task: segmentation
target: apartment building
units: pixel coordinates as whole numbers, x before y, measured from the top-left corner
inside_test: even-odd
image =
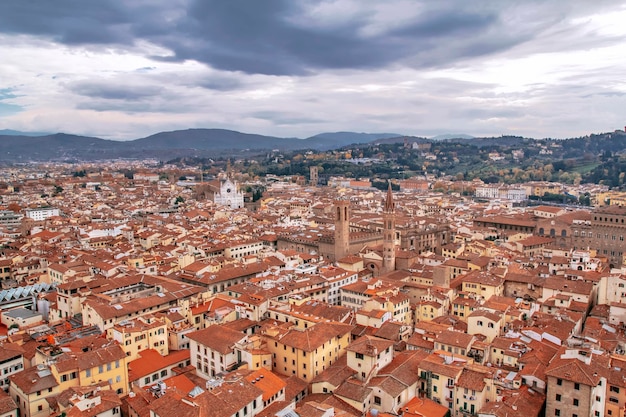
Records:
[[[129,386],[128,377],[127,357],[120,345],[116,341],[100,347],[94,347],[89,350],[73,353],[63,353],[55,357],[55,361],[50,366],[50,371],[57,381],[59,391],[63,391],[71,387],[88,386],[101,382],[107,382],[118,395],[123,396],[127,394]]]
[[[470,294],[474,294],[478,300],[478,298],[485,300],[495,295],[502,295],[504,288],[504,279],[501,277],[490,272],[484,271],[473,271],[460,277],[457,279],[462,280],[462,291]]]
[[[474,415],[488,403],[496,400],[497,393],[494,381],[494,372],[490,369],[486,367],[481,367],[472,365],[464,368],[455,385],[454,396],[454,410],[453,415],[458,416]]]
[[[626,207],[622,206],[607,206],[594,209],[588,221],[574,222],[571,227],[572,231],[570,246],[576,249],[585,249],[589,248],[597,251],[598,256],[602,256],[606,257],[611,268],[620,268],[624,263],[624,255],[626,252]]]
[[[48,417],[51,413],[48,398],[60,394],[59,384],[48,366],[44,365],[37,365],[9,377],[10,381],[9,394],[17,403],[20,417]]]
[[[9,377],[14,374],[21,372],[24,368],[24,350],[19,345],[11,343],[2,343],[0,346],[0,374],[2,379],[0,379],[0,387],[6,391],[9,389]]]
[[[127,355],[129,361],[137,359],[139,352],[148,349],[153,349],[159,352],[163,356],[168,355],[169,351],[167,325],[164,319],[157,318],[152,315],[147,315],[136,319],[122,321],[107,330],[107,338],[118,342]]]
[[[267,348],[272,355],[273,361],[272,371],[287,376],[294,375],[308,382],[338,360],[344,353],[351,339],[352,325],[328,322],[321,322],[305,329],[301,329],[290,324],[286,326],[269,326],[261,331],[267,343]]]
[[[369,336],[362,336],[348,345],[346,349],[347,359],[347,366],[356,372],[356,378],[367,383],[381,369],[389,364],[393,358],[393,342],[388,340],[378,338]]]
[[[455,386],[463,370],[466,360],[461,357],[454,357],[433,353],[422,361],[419,366],[419,371],[421,380],[420,385],[420,391],[424,393],[426,397],[451,409],[454,409],[454,398]]]
[[[25,217],[29,218],[36,221],[42,221],[50,217],[56,216],[60,216],[60,211],[58,208],[48,207],[38,207],[40,208],[28,209],[24,210]]]
[[[213,325],[203,329],[189,333],[185,336],[190,340],[190,351],[191,365],[196,369],[198,374],[208,379],[212,378],[219,374],[235,369],[242,363],[242,346],[248,342],[248,337],[245,333],[219,325]]]
[[[609,365],[608,357],[595,354],[591,349],[570,349],[562,348],[549,364],[546,371],[547,381],[546,404],[546,416],[598,417],[605,416],[607,388],[607,381],[605,373]]]
[[[154,349],[149,349],[141,352],[136,360],[129,361],[128,366],[129,374],[128,378],[130,383],[140,387],[148,386],[159,383],[166,379],[176,375],[175,369],[180,369],[191,364],[190,357],[190,351],[187,349],[176,351],[164,356]]]
[[[102,285],[91,290],[85,297],[81,305],[81,312],[84,325],[97,325],[103,332],[122,321],[163,311],[167,311],[171,308],[176,307],[181,303],[205,292],[204,288],[197,286],[183,283],[168,278],[145,275],[135,275],[125,277],[102,280]]]

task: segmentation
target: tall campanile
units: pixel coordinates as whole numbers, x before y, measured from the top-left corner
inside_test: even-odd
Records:
[[[384,205],[383,214],[383,256],[382,273],[390,272],[395,270],[395,206],[392,193],[391,183],[389,183],[388,189]]]
[[[334,245],[334,251],[335,261],[348,255],[350,242],[349,239],[349,232],[350,210],[349,205],[350,203],[348,199],[337,199],[335,202],[335,229],[334,236],[335,240]]]

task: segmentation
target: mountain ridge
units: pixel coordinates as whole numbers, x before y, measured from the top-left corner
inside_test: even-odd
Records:
[[[525,140],[537,140],[515,136],[436,139],[404,135],[392,133],[334,132],[321,133],[304,139],[296,138],[285,138],[221,129],[196,128],[192,129],[159,132],[145,137],[127,141],[119,141],[94,137],[60,133],[42,136],[0,135],[0,162],[20,162],[57,160],[66,161],[155,158],[161,160],[168,160],[179,157],[250,157],[275,151],[284,152],[305,150],[324,151],[364,145],[373,146],[403,142],[459,143],[479,148],[505,145],[512,146],[521,146]],[[599,135],[613,135],[609,132]],[[581,138],[564,139],[571,140],[585,139]]]
[[[378,134],[347,132],[324,133],[304,139],[294,138],[283,138],[223,129],[196,128],[190,129],[159,132],[145,137],[127,141],[119,141],[94,137],[60,133],[38,136],[14,135],[0,135],[0,161],[9,161],[22,162],[32,160],[94,160],[124,158],[167,158],[190,155],[202,157],[220,155],[235,155],[257,153],[261,151],[291,151],[303,149],[325,150],[338,148],[356,143],[366,143],[378,137],[388,137],[396,134]]]

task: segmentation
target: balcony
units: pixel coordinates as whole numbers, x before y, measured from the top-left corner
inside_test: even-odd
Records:
[[[236,370],[241,367],[247,364],[247,362],[243,361],[239,362],[237,362],[227,367],[226,370],[227,372],[231,372]]]
[[[476,413],[462,407],[461,408],[460,406],[459,411],[464,417],[474,417],[478,415]]]

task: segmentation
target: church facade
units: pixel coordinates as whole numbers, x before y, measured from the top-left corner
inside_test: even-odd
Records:
[[[214,202],[219,205],[226,206],[233,208],[244,208],[244,193],[240,190],[237,182],[232,179],[230,174],[219,180],[219,185],[215,191],[214,196]]]

